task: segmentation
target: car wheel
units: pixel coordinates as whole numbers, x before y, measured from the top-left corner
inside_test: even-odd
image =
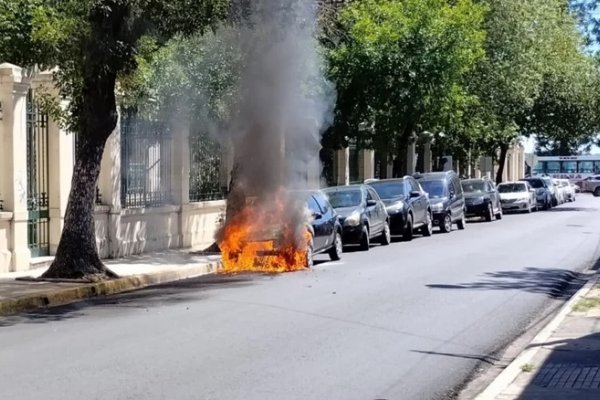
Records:
[[[305,268],[309,269],[313,267],[314,265],[314,253],[313,242],[311,238],[307,246],[306,253]]]
[[[485,216],[485,220],[486,222],[490,222],[494,219],[493,208],[491,203],[488,203],[487,207],[487,211]]]
[[[432,236],[433,230],[433,225],[431,213],[428,210],[426,213],[426,218],[425,225],[421,228],[421,232],[423,236],[428,236],[426,237]]]
[[[338,232],[336,232],[334,238],[334,242],[332,247],[329,251],[329,255],[331,260],[334,261],[338,261],[340,260],[342,256],[343,248],[342,235]]]
[[[412,241],[413,237],[413,219],[412,214],[408,214],[407,221],[404,231],[402,236],[404,241]]]
[[[464,211],[461,218],[457,223],[457,226],[459,230],[464,230],[466,227],[466,221]]]
[[[600,186],[598,187],[596,187],[593,193],[593,196],[596,197],[600,197]]]
[[[445,214],[444,218],[440,226],[441,231],[445,233],[448,233],[452,231],[452,222],[451,217],[449,213],[448,213],[446,214]]]
[[[360,249],[364,251],[368,251],[370,248],[370,242],[369,233],[368,229],[366,225],[363,225],[360,243]]]
[[[496,213],[496,218],[497,220],[501,220],[503,217],[503,212],[501,206],[499,206],[498,209],[499,210],[497,214]]]
[[[382,233],[380,237],[380,244],[384,246],[389,245],[391,242],[391,234],[390,230],[389,223],[387,220],[384,225],[384,228]]]

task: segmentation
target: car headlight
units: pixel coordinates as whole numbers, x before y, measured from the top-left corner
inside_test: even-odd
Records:
[[[443,209],[443,204],[441,203],[435,203],[437,204],[432,204],[431,207],[432,212],[441,212]]]
[[[360,223],[360,213],[357,211],[354,212],[344,220],[344,225],[347,226],[358,226]]]
[[[390,206],[386,209],[389,214],[393,214],[398,213],[402,211],[404,207],[404,203],[403,202],[399,202]]]

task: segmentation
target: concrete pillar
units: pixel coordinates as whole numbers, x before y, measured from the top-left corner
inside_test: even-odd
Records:
[[[432,156],[431,145],[431,141],[427,141],[424,145],[424,161],[423,159],[424,165],[423,163],[424,167],[423,173],[427,173],[432,171]]]
[[[190,203],[189,194],[190,188],[189,184],[190,178],[190,127],[188,123],[180,123],[173,128],[173,132],[171,150],[171,174],[170,178],[171,184],[171,199],[174,205],[186,205]],[[180,117],[177,121],[187,121],[187,119]]]
[[[11,227],[11,233],[8,245],[11,253],[10,271],[28,270],[31,256],[28,246],[28,219],[27,196],[27,140],[26,111],[27,93],[30,85],[23,77],[21,68],[11,64],[5,63],[0,65],[0,101],[2,109],[2,118],[0,122],[0,135],[2,139],[0,151],[0,169],[2,177],[0,183],[0,192],[4,201],[4,209],[13,213]]]
[[[121,233],[121,215],[122,211],[121,196],[121,140],[120,115],[115,130],[108,138],[105,147],[101,164],[101,168],[98,185],[103,205],[109,207],[108,226],[108,252],[110,258],[118,258],[124,255],[123,239]]]
[[[71,186],[74,162],[74,143],[73,136],[59,126],[57,122],[50,119],[48,123],[48,132],[49,164],[49,235],[50,254],[56,254],[62,231],[64,224],[64,218]],[[44,71],[34,77],[31,83],[32,87],[39,91],[50,95],[56,98],[60,98],[59,91],[54,85],[52,71]],[[66,101],[61,101],[60,107],[64,110],[68,105]]]
[[[336,160],[335,165],[337,166],[337,170],[335,176],[335,180],[337,185],[348,185],[350,180],[349,161],[349,148],[344,148],[336,151],[335,156]]]
[[[413,140],[408,144],[407,148],[406,159],[406,171],[407,175],[413,175],[416,171],[416,165],[417,157],[416,148],[416,144]]]
[[[221,145],[221,154],[220,177],[220,186],[224,193],[226,193],[230,190],[229,186],[231,179],[231,173],[233,169],[234,161],[234,154],[233,145],[229,140]]]
[[[359,150],[359,176],[362,181],[369,179],[373,179],[375,174],[375,151],[369,149],[365,150]]]

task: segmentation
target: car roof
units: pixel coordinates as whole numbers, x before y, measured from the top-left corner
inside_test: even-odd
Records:
[[[451,176],[452,176],[457,174],[453,171],[445,171],[441,172],[432,172],[420,174],[415,174],[415,178],[421,180],[441,180],[446,179]]]
[[[337,191],[356,190],[361,190],[366,189],[366,185],[362,184],[351,184],[353,185],[333,186],[322,190],[325,191]]]
[[[526,183],[522,180],[518,181],[509,181],[500,183],[499,185],[517,184],[522,184]]]
[[[467,178],[469,179],[464,179],[460,181],[463,182],[474,182],[478,181],[485,182],[490,180],[486,178]]]
[[[381,183],[387,183],[404,182],[408,177],[404,176],[406,177],[398,178],[380,179],[380,180],[369,182],[369,186],[370,184]]]

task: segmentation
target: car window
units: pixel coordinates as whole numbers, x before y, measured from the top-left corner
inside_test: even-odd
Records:
[[[416,191],[421,192],[421,189],[419,185],[415,180],[411,178],[411,179],[408,180],[409,186],[410,191]]]
[[[489,190],[486,182],[475,180],[467,180],[469,181],[464,181],[460,184],[464,192],[469,193],[480,193]]]
[[[356,207],[360,205],[363,201],[363,197],[360,189],[354,189],[350,190],[341,190],[327,191],[326,194],[332,207],[336,208],[349,207]]]
[[[406,185],[404,181],[391,181],[393,182],[385,181],[378,181],[380,182],[371,183],[370,186],[376,191],[380,198],[385,199],[389,199],[401,196],[407,196],[407,189]]]
[[[324,214],[328,213],[330,209],[330,205],[326,197],[322,193],[318,192],[313,195],[314,197],[317,201]]]
[[[426,180],[420,182],[421,185],[426,193],[428,193],[430,198],[440,198],[446,196],[446,188],[443,181]]]
[[[314,214],[322,214],[323,212],[320,207],[318,203],[313,196],[309,196],[307,200],[307,204],[310,211]]]
[[[380,200],[379,196],[375,190],[369,187],[367,190],[368,194],[368,199],[378,201]]]

